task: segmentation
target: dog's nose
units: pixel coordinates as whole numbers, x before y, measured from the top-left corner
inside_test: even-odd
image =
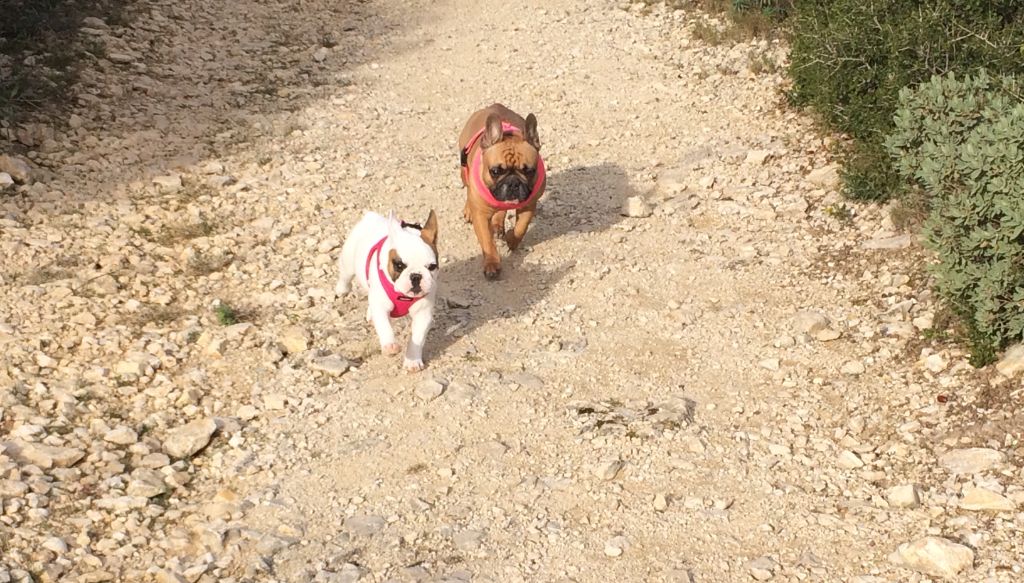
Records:
[[[422,274],[416,273],[410,275],[410,282],[414,288],[419,288],[422,280]]]

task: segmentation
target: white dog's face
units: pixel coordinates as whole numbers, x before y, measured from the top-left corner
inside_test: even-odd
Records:
[[[427,296],[435,288],[439,267],[436,247],[437,233],[437,220],[433,210],[421,231],[403,227],[393,214],[389,216],[388,223],[390,250],[388,254],[386,271],[399,294],[413,298]]]

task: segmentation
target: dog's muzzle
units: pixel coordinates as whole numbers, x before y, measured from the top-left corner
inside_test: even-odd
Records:
[[[526,182],[517,176],[508,176],[501,180],[492,190],[495,198],[500,201],[505,202],[510,202],[514,201],[519,202],[523,201],[529,198],[531,192],[530,187]]]

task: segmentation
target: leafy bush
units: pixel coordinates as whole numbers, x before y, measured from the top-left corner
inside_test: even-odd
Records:
[[[845,194],[858,199],[885,200],[899,190],[901,183],[881,145],[891,129],[900,89],[949,72],[968,74],[981,68],[1024,74],[1024,3],[1019,0],[863,0],[795,0],[795,14],[792,20],[792,42],[790,72],[793,83],[791,98],[795,104],[811,106],[831,127],[852,137],[856,143],[843,154]]]
[[[999,349],[1024,339],[1024,101],[1019,84],[1010,77],[993,79],[983,71],[960,80],[951,74],[900,92],[898,111],[894,117],[895,130],[885,143],[901,176],[915,180],[927,193],[930,210],[925,226],[928,245],[940,259],[934,270],[938,290],[967,325],[973,365],[990,363]]]

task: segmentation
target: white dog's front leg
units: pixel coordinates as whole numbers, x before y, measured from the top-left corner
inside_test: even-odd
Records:
[[[381,303],[371,303],[369,310],[369,315],[378,336],[381,348],[383,354],[391,356],[401,352],[401,347],[396,341],[393,329],[391,325],[390,318],[391,305],[389,301]]]
[[[404,360],[404,367],[411,372],[422,370],[424,366],[422,359],[422,353],[426,335],[430,328],[432,323],[433,313],[433,306],[428,303],[414,313],[410,313],[411,319],[411,333]]]

